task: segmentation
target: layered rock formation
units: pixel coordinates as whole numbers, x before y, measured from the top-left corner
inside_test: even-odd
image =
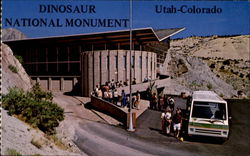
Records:
[[[213,37],[192,37],[183,39],[175,40],[171,41],[171,47],[168,52],[163,67],[164,68],[160,70],[165,74],[171,76],[175,82],[172,86],[165,89],[165,93],[169,93],[170,88],[174,88],[176,85],[178,89],[175,88],[175,93],[178,94],[182,91],[179,90],[187,91],[189,93],[195,90],[212,90],[216,92],[221,96],[226,97],[230,97],[237,96],[238,92],[242,92],[248,96],[250,96],[249,87],[250,89],[249,69],[250,71],[249,52],[249,41],[250,35],[245,36],[225,37],[211,36]]]

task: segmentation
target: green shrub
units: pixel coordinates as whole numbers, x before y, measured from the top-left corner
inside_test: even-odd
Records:
[[[219,96],[223,98],[224,96],[223,92],[222,94],[221,92]]]
[[[207,87],[210,91],[213,87],[211,83],[208,83],[207,86]]]
[[[14,73],[18,73],[18,71],[16,67],[12,65],[9,65],[8,68]]]
[[[16,55],[14,55],[16,58],[20,63],[21,65],[23,63],[23,59],[22,56]]]
[[[13,156],[22,156],[22,154],[18,152],[14,149],[10,149],[8,148],[6,152],[6,155]]]
[[[35,83],[32,88],[30,92],[28,92],[28,96],[30,96],[34,98],[36,99],[34,100],[41,101],[43,100],[48,101],[52,101],[53,97],[52,92],[48,92],[42,91],[42,90],[39,83]]]
[[[63,143],[61,139],[59,139],[55,134],[53,135],[45,135],[46,138],[51,141],[58,147],[61,149],[66,150],[69,148]]]
[[[15,114],[16,115],[26,122],[30,124],[34,127],[36,127],[45,132],[45,133],[52,134],[54,133],[54,128],[58,126],[60,120],[61,122],[64,118],[64,110],[52,102],[52,93],[50,92],[46,92],[42,91],[39,84],[35,84],[32,88],[30,92],[25,93],[22,89],[14,88],[10,89],[8,94],[3,96],[3,98],[2,105],[4,109],[8,110],[8,114],[11,115]]]

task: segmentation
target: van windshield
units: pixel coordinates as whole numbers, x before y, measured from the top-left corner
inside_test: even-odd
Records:
[[[223,103],[206,102],[194,101],[193,106],[192,117],[199,118],[211,119],[226,120],[226,105]]]

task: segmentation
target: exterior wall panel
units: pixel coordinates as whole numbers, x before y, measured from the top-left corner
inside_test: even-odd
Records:
[[[89,52],[91,53],[88,53],[88,71],[87,69],[88,73],[88,93],[90,93],[94,88],[93,84],[94,82],[94,77],[93,68],[94,70],[93,61],[94,57],[93,52]]]
[[[52,90],[55,91],[60,91],[60,80],[58,79],[52,79]]]
[[[85,52],[81,55],[82,59],[82,70],[81,68],[82,74],[81,80],[82,88],[82,96],[89,96],[92,91],[96,85],[104,85],[106,81],[110,81],[113,79],[116,81],[120,81],[124,82],[126,79],[130,79],[129,75],[130,73],[130,58],[129,51],[123,50],[105,50],[101,51],[97,51]],[[134,67],[132,71],[132,81],[135,77],[138,84],[139,83],[143,82],[144,78],[148,78],[155,79],[156,75],[156,54],[151,52],[143,51],[132,51],[132,56],[134,56]],[[142,61],[140,66],[140,56]],[[118,68],[117,70],[116,63],[118,63]],[[116,62],[116,55],[118,60]],[[148,64],[147,62],[146,58],[148,58]],[[125,58],[126,60],[126,66],[125,63]],[[148,69],[146,66],[148,65]]]
[[[100,53],[98,50],[97,52],[93,52],[94,58],[93,60],[94,62],[93,66],[94,70],[93,68],[94,72],[94,79],[93,80],[95,85],[92,87],[96,87],[95,86],[100,84],[100,75],[99,77],[100,73],[99,58]]]

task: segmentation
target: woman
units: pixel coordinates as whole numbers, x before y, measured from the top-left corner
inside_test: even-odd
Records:
[[[171,109],[169,108],[165,109],[167,110],[165,114],[166,128],[167,135],[168,134],[170,134],[170,129],[172,120],[172,116]]]
[[[166,112],[162,112],[161,116],[161,120],[162,132],[164,135],[166,132],[166,122],[165,118]]]

